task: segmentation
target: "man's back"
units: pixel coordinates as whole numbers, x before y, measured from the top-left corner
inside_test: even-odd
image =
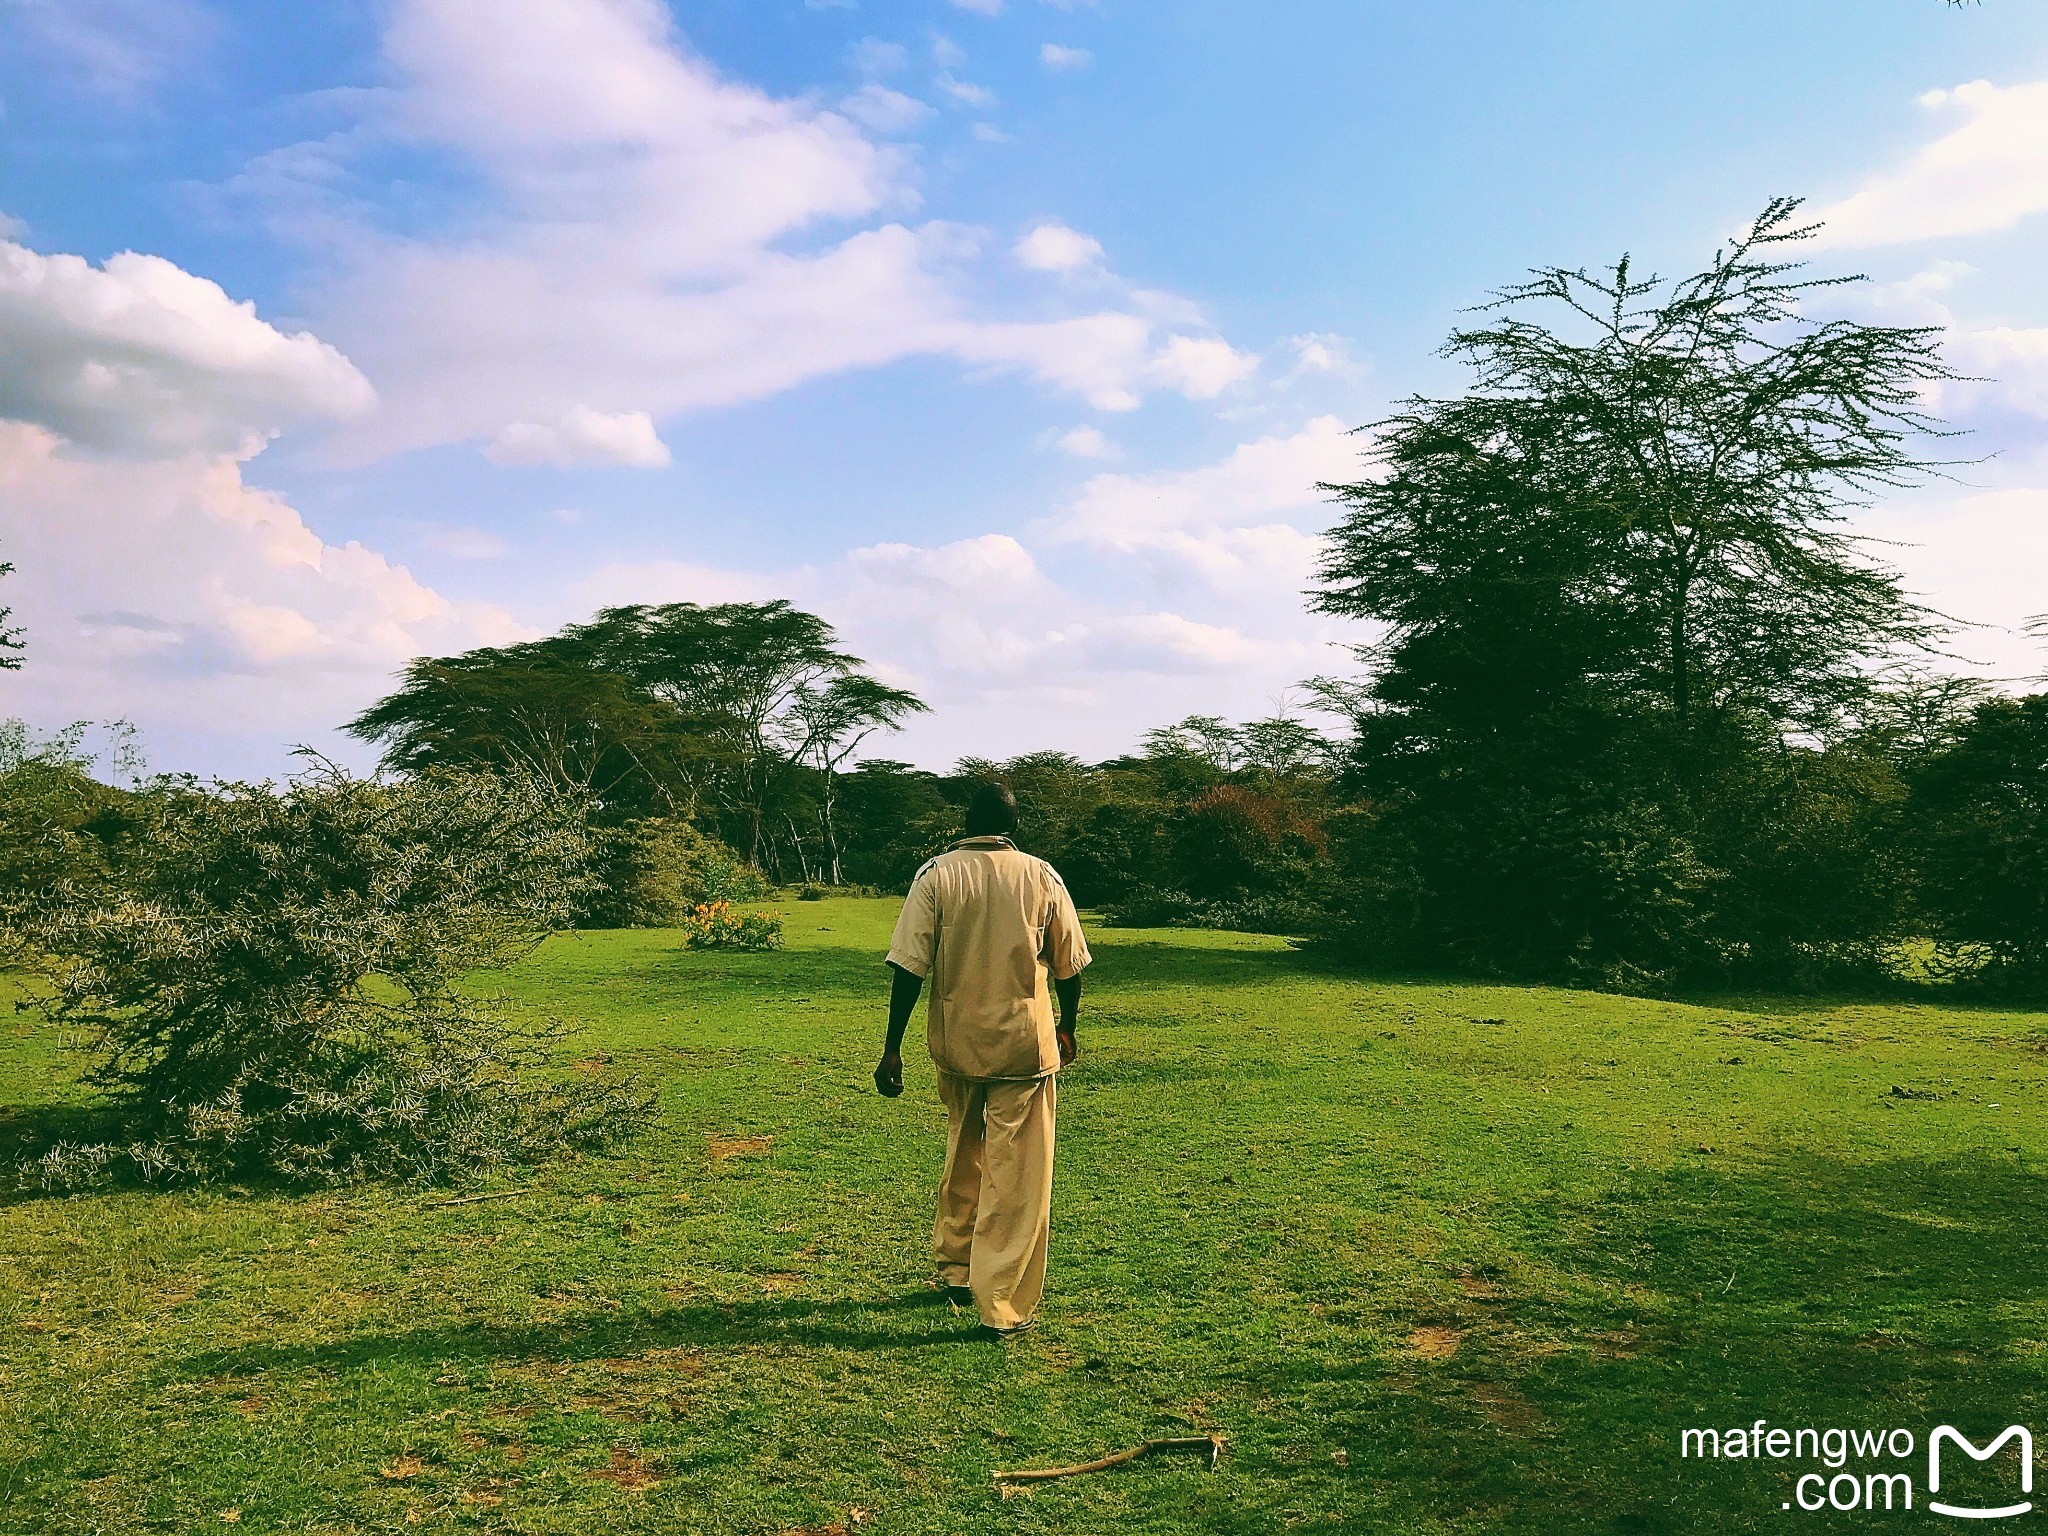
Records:
[[[892,939],[889,961],[915,976],[929,977],[928,1046],[938,1069],[956,1077],[986,1081],[1035,1079],[1056,1071],[1060,1065],[1047,972],[1061,981],[1077,974],[1090,960],[1070,896],[1050,864],[1018,850],[1004,837],[971,837],[925,864],[914,881]]]

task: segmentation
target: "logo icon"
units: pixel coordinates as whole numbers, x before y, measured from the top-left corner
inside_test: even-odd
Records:
[[[2017,1438],[2020,1452],[2020,1490],[2031,1495],[2033,1476],[2033,1443],[2029,1429],[2018,1425],[2010,1426],[1981,1450],[1951,1425],[1941,1425],[1934,1430],[1928,1440],[1928,1492],[1938,1493],[1941,1486],[1941,1451],[1944,1440],[1950,1441],[1975,1461],[1987,1461],[2009,1442]],[[1963,1507],[1930,1500],[1928,1507],[1932,1513],[1974,1519],[2002,1518],[2026,1514],[2032,1509],[2031,1500],[1995,1508]]]

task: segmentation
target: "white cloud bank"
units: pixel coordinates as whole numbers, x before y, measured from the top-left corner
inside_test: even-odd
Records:
[[[2048,81],[2003,87],[1981,80],[1922,96],[1922,106],[1956,125],[1891,169],[1873,175],[1854,194],[1814,212],[1826,225],[1816,244],[1833,248],[1859,248],[2000,231],[2048,208]]]
[[[42,255],[10,240],[0,244],[0,417],[39,422],[80,447],[137,457],[198,451],[249,456],[284,427],[309,418],[359,416],[375,403],[371,386],[343,354],[305,331],[287,335],[258,318],[252,304],[234,302],[219,286],[158,257],[123,252],[97,268],[75,255]]]
[[[452,603],[360,543],[325,543],[283,499],[246,483],[243,462],[292,421],[358,414],[374,399],[368,385],[342,353],[308,333],[283,334],[212,284],[158,258],[125,253],[96,268],[73,255],[44,256],[3,241],[0,248],[0,506],[0,553],[17,567],[2,595],[27,633],[26,666],[7,678],[1,708],[50,726],[83,716],[132,718],[171,765],[271,771],[291,740],[324,740],[414,655],[516,637],[518,626],[491,605]]]
[[[17,567],[4,592],[27,635],[26,665],[4,685],[4,711],[51,725],[82,716],[132,718],[163,765],[274,772],[285,747],[296,741],[331,742],[333,729],[369,701],[410,657],[517,639],[523,632],[505,613],[489,605],[451,602],[359,543],[327,544],[281,498],[246,484],[233,457],[193,455],[140,463],[67,457],[48,429],[0,422],[0,549]]]
[[[918,199],[909,151],[868,135],[901,131],[917,114],[901,94],[864,88],[835,111],[724,78],[682,42],[659,0],[394,0],[384,44],[396,85],[363,97],[354,131],[264,157],[237,182],[339,267],[308,288],[321,327],[378,383],[384,406],[348,434],[346,454],[359,460],[445,442],[501,443],[506,428],[560,422],[579,406],[602,416],[665,416],[767,396],[821,375],[917,356],[946,356],[1079,394],[1102,408],[1129,409],[1155,390],[1208,399],[1254,366],[1190,311],[1108,277],[1090,287],[1095,306],[1013,319],[982,282],[986,236],[954,224],[906,222]],[[469,223],[403,234],[365,213],[379,194],[367,157],[392,144],[439,157],[476,178],[483,195]],[[1058,261],[1100,246],[1069,230]],[[934,47],[942,70],[958,62],[958,50]]]

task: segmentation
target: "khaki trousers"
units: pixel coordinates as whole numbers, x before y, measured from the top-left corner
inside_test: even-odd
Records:
[[[1048,1256],[1057,1091],[1054,1074],[1032,1081],[977,1082],[940,1072],[936,1081],[949,1118],[947,1156],[933,1240],[942,1283],[969,1287],[984,1325],[1007,1330],[1032,1320],[1042,1297]]]

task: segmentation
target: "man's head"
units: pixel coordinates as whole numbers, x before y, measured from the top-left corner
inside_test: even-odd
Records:
[[[1017,810],[1014,795],[1005,785],[984,782],[974,793],[966,810],[965,831],[968,837],[1012,836],[1017,826]]]

